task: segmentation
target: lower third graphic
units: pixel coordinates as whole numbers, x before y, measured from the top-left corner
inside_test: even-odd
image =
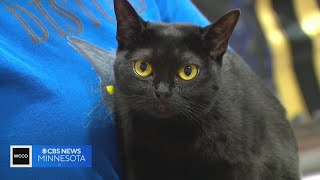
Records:
[[[10,167],[92,167],[92,149],[91,145],[43,145],[23,146],[18,145],[14,146],[10,146],[11,152],[11,161]]]

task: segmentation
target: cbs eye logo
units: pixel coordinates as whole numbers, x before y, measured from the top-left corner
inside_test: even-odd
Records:
[[[10,146],[10,167],[32,167],[32,146],[28,145],[12,145],[14,146]]]

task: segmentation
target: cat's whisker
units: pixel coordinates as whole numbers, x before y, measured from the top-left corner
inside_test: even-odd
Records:
[[[196,122],[197,123],[199,128],[203,135],[204,135],[214,143],[213,138],[212,140],[211,136],[209,136],[203,128],[203,127],[199,121],[198,121],[199,119],[194,117],[194,113],[193,115],[192,112],[188,111],[184,111],[185,113],[185,114],[189,115],[189,117],[192,122]]]

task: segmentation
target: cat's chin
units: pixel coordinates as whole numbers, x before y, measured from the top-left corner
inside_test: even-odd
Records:
[[[148,114],[156,118],[158,118],[163,119],[172,117],[178,114],[167,107],[163,105],[158,105],[156,106],[149,106],[144,108],[144,111]]]
[[[161,119],[166,119],[170,118],[174,116],[174,113],[164,113],[152,112],[148,112],[148,114],[156,118]]]

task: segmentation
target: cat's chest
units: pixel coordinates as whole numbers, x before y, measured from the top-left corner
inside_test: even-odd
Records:
[[[167,153],[168,155],[171,154],[175,156],[183,156],[187,154],[191,151],[194,146],[197,133],[195,129],[191,126],[186,125],[182,122],[171,122],[175,120],[175,119],[163,121],[163,122],[147,118],[149,119],[133,119],[131,124],[130,131],[127,137],[131,148],[135,151],[148,153],[159,154]]]

